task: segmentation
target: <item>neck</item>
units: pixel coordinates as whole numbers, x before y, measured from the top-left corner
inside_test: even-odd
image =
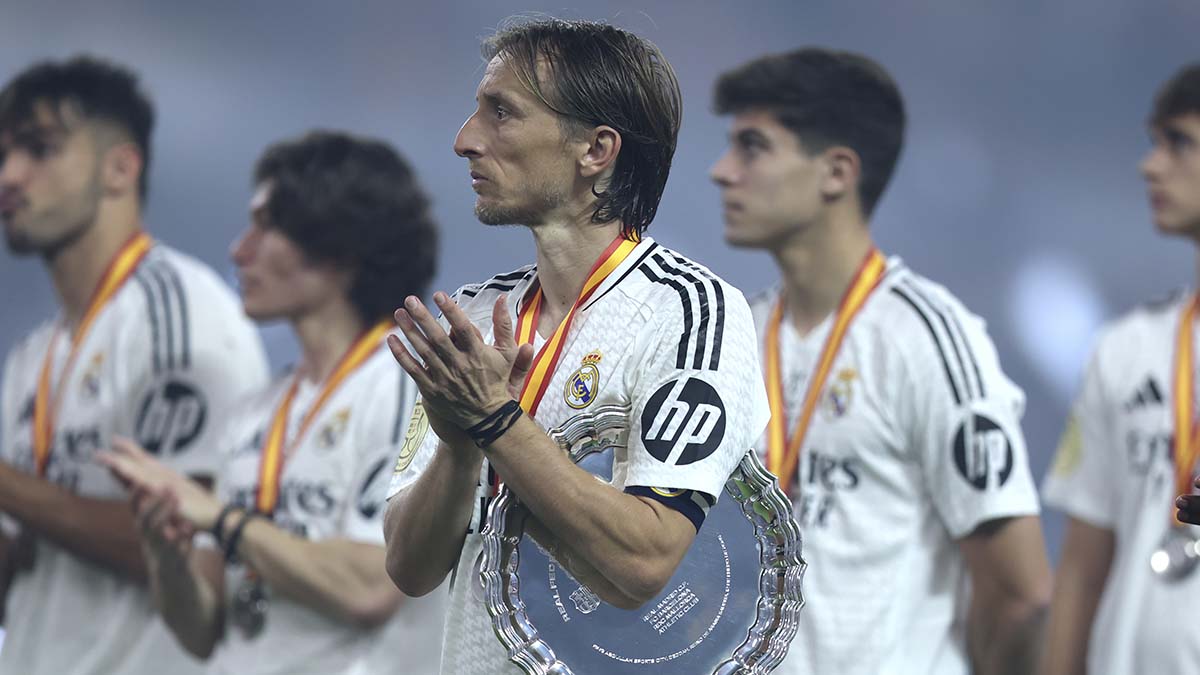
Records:
[[[543,295],[543,301],[539,331],[545,334],[544,327],[552,331],[566,315],[577,300],[595,262],[620,232],[620,223],[611,223],[602,225],[545,224],[532,228],[537,253],[538,279]]]
[[[300,376],[311,382],[322,382],[329,376],[356,339],[368,328],[350,303],[344,299],[336,298],[313,310],[307,311],[302,315],[291,319],[291,324],[300,344],[302,356],[301,366],[297,369]]]
[[[122,214],[106,213],[103,205],[96,220],[75,238],[46,256],[46,261],[67,325],[73,329],[79,324],[87,310],[87,306],[107,269],[122,247],[141,228],[137,209],[124,209]]]
[[[772,252],[781,271],[787,313],[797,331],[802,335],[808,333],[836,309],[873,244],[868,228],[861,220],[840,222],[831,219],[805,228]]]

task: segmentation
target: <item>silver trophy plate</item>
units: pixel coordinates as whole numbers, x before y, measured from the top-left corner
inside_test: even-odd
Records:
[[[481,585],[494,628],[510,659],[530,675],[612,675],[672,672],[722,675],[770,673],[783,659],[796,630],[803,601],[801,585],[805,564],[801,556],[801,536],[791,504],[751,450],[726,481],[725,492],[710,512],[674,576],[659,595],[636,610],[623,610],[603,602],[524,532],[523,524],[530,513],[505,486],[493,501],[482,535]],[[625,446],[628,430],[628,408],[605,406],[573,418],[550,435],[576,464],[605,481],[611,481],[614,451]]]

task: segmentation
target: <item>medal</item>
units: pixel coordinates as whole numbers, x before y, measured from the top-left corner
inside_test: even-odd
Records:
[[[248,577],[244,579],[235,592],[231,605],[231,615],[233,623],[242,633],[246,639],[252,639],[256,637],[263,631],[270,602],[265,586],[259,579]]]
[[[767,431],[767,467],[779,480],[781,489],[790,496],[807,430],[841,346],[853,319],[865,304],[886,273],[886,260],[876,248],[872,247],[860,267],[839,306],[830,332],[823,346],[803,401],[802,412],[789,442],[787,435],[787,411],[782,384],[783,372],[779,341],[779,335],[784,316],[784,299],[781,293],[768,323],[765,339],[765,363],[767,392],[771,415]]]
[[[1200,563],[1200,542],[1191,536],[1181,527],[1173,527],[1168,530],[1161,543],[1151,556],[1150,565],[1153,572],[1161,578],[1170,582],[1177,582],[1191,575]]]
[[[1198,426],[1193,415],[1194,405],[1194,349],[1193,340],[1195,320],[1200,303],[1200,296],[1193,296],[1186,304],[1181,314],[1177,332],[1174,362],[1172,411],[1173,427],[1174,495],[1191,493],[1191,483],[1197,456],[1200,452],[1200,441],[1197,437]],[[1150,556],[1150,568],[1157,576],[1168,581],[1178,581],[1190,575],[1200,563],[1200,541],[1191,535],[1190,526],[1179,522],[1175,516],[1174,496],[1169,503],[1171,515],[1167,531],[1159,547]]]

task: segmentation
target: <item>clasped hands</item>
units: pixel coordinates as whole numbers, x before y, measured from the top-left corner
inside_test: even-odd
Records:
[[[222,510],[222,503],[201,484],[175,471],[156,459],[131,440],[114,437],[112,450],[97,454],[97,460],[130,490],[136,526],[146,547],[158,557],[169,556],[178,561],[185,560],[191,549],[193,535],[198,531],[211,530]]]
[[[425,305],[413,295],[405,299],[404,306],[395,312],[395,319],[415,355],[394,335],[388,336],[387,343],[395,359],[416,383],[431,425],[438,437],[456,447],[470,444],[463,431],[479,423],[510,400],[518,398],[535,353],[531,344],[517,345],[505,294],[498,297],[492,309],[493,342],[489,345],[461,308],[445,293],[437,291],[432,298],[449,325],[449,331],[443,328]]]

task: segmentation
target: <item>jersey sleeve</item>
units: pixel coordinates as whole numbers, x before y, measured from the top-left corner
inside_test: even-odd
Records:
[[[349,492],[350,500],[345,506],[341,526],[342,536],[367,543],[384,544],[382,523],[398,448],[405,438],[406,427],[414,409],[416,386],[397,364],[393,363],[395,383],[392,387],[396,396],[380,397],[367,419],[362,421],[357,428],[362,440],[357,445],[358,456]]]
[[[176,470],[191,475],[215,475],[219,460],[216,438],[238,400],[266,385],[268,373],[265,355],[258,334],[227,291],[218,293],[202,284],[185,285],[178,272],[165,265],[140,271],[134,280],[140,291],[135,302],[142,311],[140,320],[131,322],[123,337],[122,353],[128,366],[129,386],[122,418],[115,427],[117,432],[132,437],[146,450]]]
[[[695,491],[718,499],[730,474],[763,431],[769,415],[750,310],[741,292],[712,278],[699,277],[692,274],[693,292],[679,289],[679,298],[661,304],[636,338],[632,353],[638,354],[624,374],[631,405],[631,425],[624,488],[637,487]]]
[[[10,465],[14,463],[13,449],[15,445],[14,438],[17,418],[21,415],[21,405],[15,381],[16,355],[17,347],[6,355],[0,387],[0,461]],[[19,533],[20,527],[16,520],[0,511],[0,535],[14,539]]]
[[[1119,501],[1113,498],[1117,488],[1113,467],[1123,461],[1113,433],[1111,422],[1115,410],[1105,389],[1100,354],[1098,349],[1088,364],[1080,393],[1074,402],[1051,469],[1043,483],[1043,494],[1046,502],[1070,515],[1100,528],[1115,529]]]
[[[914,320],[901,385],[904,390],[895,397],[901,401],[902,419],[908,421],[910,443],[935,509],[953,538],[965,537],[981,524],[997,518],[1037,514],[1039,509],[1020,421],[1024,408],[1024,393],[1003,373],[994,347],[981,320],[956,307],[939,304],[926,296],[916,301],[923,321]]]

